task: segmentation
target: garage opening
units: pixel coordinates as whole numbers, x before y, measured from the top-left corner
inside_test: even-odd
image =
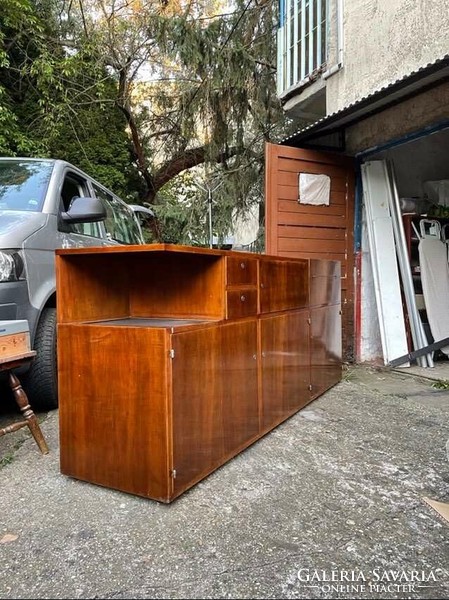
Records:
[[[449,158],[447,152],[449,145],[449,128],[371,154],[364,159],[364,164],[374,161],[384,161],[392,166],[399,201],[401,221],[405,238],[405,253],[411,271],[412,287],[417,310],[429,344],[449,336],[449,272],[448,259],[449,237]],[[382,356],[382,317],[378,315],[378,303],[376,297],[375,257],[370,241],[369,229],[370,215],[367,211],[365,181],[362,217],[361,337],[360,360],[371,361]],[[405,300],[405,283],[399,272],[400,304],[403,308],[403,320],[409,352],[413,350],[412,327]],[[445,367],[449,378],[449,346],[431,352],[431,356],[436,366]],[[378,245],[387,234],[382,230],[378,235]],[[411,360],[411,365],[427,366],[418,360]],[[385,306],[384,311],[391,310],[391,306]]]

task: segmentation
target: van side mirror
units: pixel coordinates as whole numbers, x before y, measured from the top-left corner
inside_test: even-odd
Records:
[[[61,218],[64,222],[71,223],[77,223],[98,222],[106,219],[107,215],[105,207],[99,199],[90,197],[74,197],[71,202],[68,210],[61,213]]]

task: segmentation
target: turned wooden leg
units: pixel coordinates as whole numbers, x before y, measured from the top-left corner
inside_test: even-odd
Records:
[[[49,450],[40,428],[38,421],[31,407],[28,402],[28,399],[22,387],[20,382],[13,372],[9,370],[9,383],[16,402],[25,419],[30,430],[42,454],[47,454]]]

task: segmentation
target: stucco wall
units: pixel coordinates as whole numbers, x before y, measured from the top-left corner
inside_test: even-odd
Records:
[[[327,114],[332,113],[343,108],[365,96],[437,59],[441,58],[449,52],[449,13],[447,0],[344,0],[344,68],[327,79]],[[331,23],[329,46],[331,60],[335,57],[336,33]],[[336,0],[331,0],[331,6],[335,5]]]

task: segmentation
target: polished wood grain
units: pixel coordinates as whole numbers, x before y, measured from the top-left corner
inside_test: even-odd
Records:
[[[238,289],[230,290],[228,289],[226,293],[226,300],[227,310],[226,317],[229,319],[239,318],[251,316],[255,316],[257,313],[257,309],[258,299],[257,288],[240,288]]]
[[[257,260],[243,257],[232,257],[228,256],[226,259],[226,281],[227,285],[257,285]]]
[[[260,319],[261,374],[262,390],[261,425],[262,429],[268,429],[286,418],[309,402],[311,397],[309,389],[310,381],[309,336],[309,310],[304,310]]]
[[[341,304],[340,263],[333,261],[324,261],[310,260],[310,307],[316,306],[336,304]]]
[[[272,260],[260,261],[259,273],[260,289],[260,313],[267,313],[286,310],[293,310],[307,306],[309,300],[308,295],[309,293],[308,260]]]
[[[89,254],[57,256],[56,263],[57,293],[58,297],[57,308],[57,322],[63,323],[129,316],[130,269],[124,254],[109,255],[97,252]]]
[[[342,347],[340,305],[334,305],[311,309],[311,343],[310,354],[311,374],[312,396],[316,397],[340,381],[342,369]]]
[[[146,255],[137,254],[128,262],[133,284],[130,293],[130,315],[135,316],[160,316],[208,318],[216,319],[224,318],[225,310],[224,289],[223,291],[224,266],[222,257],[215,254],[187,254],[154,252]]]
[[[178,494],[221,464],[258,434],[259,428],[257,380],[257,323],[253,320],[220,325],[214,328],[174,334],[172,338],[172,344],[175,354],[172,364],[173,374],[173,466],[176,472],[174,483],[174,495]]]
[[[57,252],[58,344],[61,472],[69,476],[168,503],[335,383],[341,375],[340,320],[338,264],[225,251],[159,245],[152,246],[62,250]]]
[[[23,420],[13,422],[0,429],[0,437],[9,433],[13,433],[24,427],[28,427],[38,447],[42,454],[47,454],[49,449],[36,416],[28,400],[28,398],[16,374],[13,370],[17,368],[22,367],[30,363],[36,355],[36,351],[28,351],[8,357],[2,356],[0,359],[0,371],[7,372],[9,386],[12,392],[15,401],[23,417]]]
[[[165,329],[153,328],[60,324],[58,328],[58,340],[60,455],[60,472],[76,478],[139,495],[165,501],[169,500],[168,405],[168,341]]]
[[[223,318],[225,309],[224,293],[222,289],[223,273],[223,264],[216,254],[209,255],[199,254],[191,255],[184,253],[180,262],[178,253],[164,255],[154,250],[145,255],[138,251],[133,251],[104,254],[96,252],[74,256],[63,255],[57,258],[58,295],[61,300],[58,304],[58,321],[62,323],[89,319],[94,320],[118,317],[135,316],[185,316],[215,318]],[[75,303],[70,296],[73,291],[81,288],[85,291],[82,296],[78,295]]]

